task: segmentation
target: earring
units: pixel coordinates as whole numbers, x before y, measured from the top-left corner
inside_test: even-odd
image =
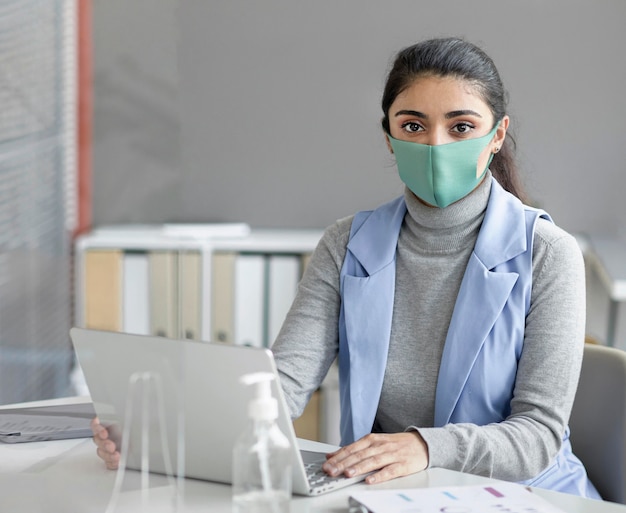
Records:
[[[499,147],[495,147],[493,151],[494,154],[498,153],[500,150],[500,148]]]

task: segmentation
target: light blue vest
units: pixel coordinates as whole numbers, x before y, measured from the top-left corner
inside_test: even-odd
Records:
[[[502,421],[509,415],[518,362],[523,344],[526,314],[530,305],[532,282],[532,246],[535,224],[539,217],[550,218],[545,212],[527,207],[492,179],[491,193],[484,219],[462,281],[448,331],[441,362],[435,400],[435,427],[464,422],[480,425]],[[400,197],[372,211],[360,212],[354,218],[346,255],[340,274],[341,306],[339,325],[339,362],[342,445],[350,443],[371,432],[379,402],[387,360],[394,300],[396,247],[401,226],[406,213],[404,198]],[[526,484],[598,498],[580,461],[572,453],[567,428],[562,447],[554,464]]]

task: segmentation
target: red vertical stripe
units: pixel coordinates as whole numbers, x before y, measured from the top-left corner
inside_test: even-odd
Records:
[[[77,169],[78,217],[75,235],[90,230],[92,221],[92,141],[93,119],[92,38],[92,9],[91,0],[77,0],[78,46],[78,73],[77,146]]]

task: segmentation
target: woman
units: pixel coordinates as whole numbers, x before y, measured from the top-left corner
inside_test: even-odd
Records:
[[[342,448],[329,456],[324,468],[330,475],[356,475],[374,471],[365,481],[373,484],[436,466],[598,498],[580,461],[572,454],[567,425],[581,365],[585,317],[584,271],[582,257],[574,238],[553,224],[547,213],[523,206],[521,186],[513,160],[504,88],[492,60],[477,47],[460,39],[431,39],[400,51],[388,76],[382,100],[384,134],[406,188],[403,196],[370,212],[339,220],[327,229],[305,272],[296,298],[273,349],[292,416],[298,417],[335,358],[339,356]],[[105,433],[96,438],[101,456],[113,467],[117,456]]]

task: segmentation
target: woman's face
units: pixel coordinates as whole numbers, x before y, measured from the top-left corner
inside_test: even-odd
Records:
[[[396,139],[430,145],[440,145],[484,136],[493,129],[494,119],[490,109],[481,97],[467,81],[451,77],[428,76],[419,78],[395,98],[388,112],[391,136]],[[487,165],[490,154],[498,150],[503,144],[510,119],[506,116],[502,119],[493,139],[482,152],[479,158],[477,168],[478,177]]]

